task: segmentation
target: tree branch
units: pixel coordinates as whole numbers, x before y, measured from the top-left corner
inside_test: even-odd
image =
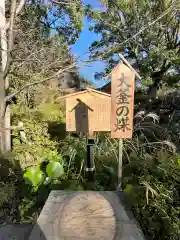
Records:
[[[25,0],[20,0],[20,2],[17,8],[16,7],[15,16],[17,16],[19,14],[23,7],[25,3]],[[10,26],[10,21],[6,24],[5,29],[8,29]],[[13,5],[13,0],[12,3]]]
[[[64,2],[60,1],[53,0],[52,2],[55,4],[60,5],[70,5],[71,4],[70,0],[69,2],[66,2],[62,1]]]
[[[120,57],[126,65],[133,71],[138,79],[141,80],[141,77],[137,72],[125,58],[120,52],[119,55]],[[119,64],[106,76],[105,76],[104,80],[105,78],[105,80],[109,78],[112,73],[116,68]]]
[[[154,20],[155,21],[150,22],[139,31],[135,34],[119,44],[116,44],[115,47],[109,49],[108,50],[108,51],[103,53],[102,55],[101,53],[101,57],[102,57],[107,54],[111,52],[116,46],[117,47],[121,46],[125,44],[131,40],[135,39],[138,36],[146,30],[151,27],[156,23],[163,18],[172,11],[172,9],[174,5],[172,4],[171,6],[158,17]]]
[[[28,83],[26,84],[14,93],[11,94],[5,98],[6,103],[8,101],[9,101],[18,94],[25,89],[38,84],[48,81],[62,73],[67,71],[76,66],[75,62],[74,64],[73,64],[68,67],[64,69],[60,69],[58,72],[51,76],[45,78],[39,81]]]
[[[20,126],[10,126],[9,128],[1,127],[0,128],[0,132],[8,130],[15,130],[20,131],[25,129]]]

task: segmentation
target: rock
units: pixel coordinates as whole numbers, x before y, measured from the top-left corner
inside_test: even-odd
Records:
[[[0,228],[0,240],[27,240],[29,236],[32,229],[33,225],[29,224],[7,224],[9,225],[5,225],[1,227]]]
[[[103,191],[96,192],[90,191],[52,191],[49,196],[35,226],[34,227],[30,235],[28,240],[70,240],[103,240],[146,240],[136,220],[131,212],[124,193],[116,191],[117,192]]]

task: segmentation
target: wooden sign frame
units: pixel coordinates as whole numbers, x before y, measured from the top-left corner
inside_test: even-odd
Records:
[[[112,73],[111,88],[111,137],[119,139],[132,138],[133,128],[134,105],[134,92],[135,78],[135,74],[130,68],[123,64],[119,64],[116,68]]]
[[[88,136],[93,136],[93,133],[98,132],[110,132],[111,128],[110,127],[111,102],[111,95],[91,88],[84,91],[80,91],[72,94],[69,94],[58,99],[65,98],[66,102],[66,132],[74,132],[82,134]]]

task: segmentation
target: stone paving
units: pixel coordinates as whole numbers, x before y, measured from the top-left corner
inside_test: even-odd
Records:
[[[127,199],[123,192],[92,192],[90,191],[84,192],[52,191],[40,215],[36,225],[34,226],[30,224],[7,224],[0,227],[0,240],[82,240],[145,240],[142,232],[132,213],[127,205]]]
[[[95,240],[145,240],[142,232],[130,210],[128,208],[125,203],[126,201],[122,192],[101,192],[81,191],[77,192],[59,191],[52,191],[40,215],[38,220],[31,233],[29,240]]]
[[[0,240],[27,240],[29,236],[31,231],[32,231],[33,225],[29,224],[7,224],[0,227]]]

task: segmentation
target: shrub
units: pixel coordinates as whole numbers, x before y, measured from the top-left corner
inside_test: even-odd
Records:
[[[80,190],[84,189],[105,190],[115,190],[117,185],[118,141],[113,139],[109,138],[108,134],[98,134],[96,143],[94,149],[96,171],[93,185],[88,184],[84,170],[86,155],[86,139],[73,137],[70,134],[59,138],[59,123],[64,122],[63,113],[59,114],[57,110],[57,105],[49,108],[47,103],[36,107],[36,109],[26,109],[22,115],[16,114],[14,121],[20,120],[24,122],[26,136],[28,141],[25,143],[21,142],[18,133],[14,137],[14,149],[23,168],[25,169],[24,176],[27,185],[21,187],[23,197],[19,209],[22,222],[34,222],[41,210],[49,193],[53,189],[57,189]],[[175,139],[172,130],[169,134],[169,129],[165,126],[162,127],[158,125],[158,119],[157,115],[151,113],[147,115],[142,112],[135,115],[135,122],[133,140],[123,140],[123,190],[128,194],[133,206],[134,212],[147,238],[154,239],[166,239],[175,240],[180,238],[180,222],[179,193],[180,189],[179,158],[176,148],[176,141],[173,145],[171,141]],[[31,163],[24,164],[23,160],[28,158],[32,159]],[[53,125],[53,131],[49,131],[49,120]],[[49,113],[52,108],[53,114]],[[47,114],[46,107],[49,109]]]

